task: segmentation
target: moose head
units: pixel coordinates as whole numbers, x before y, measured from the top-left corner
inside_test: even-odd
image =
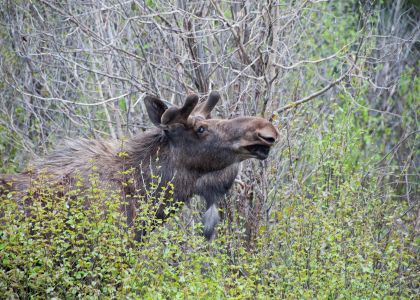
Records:
[[[240,117],[228,120],[211,118],[211,112],[221,97],[218,92],[212,92],[206,101],[198,104],[199,97],[195,94],[188,96],[182,108],[174,107],[168,108],[162,100],[149,96],[145,100],[147,110],[152,123],[163,131],[168,140],[176,160],[186,168],[204,173],[221,170],[231,165],[249,158],[256,158],[262,160],[267,158],[271,147],[276,141],[278,137],[278,132],[272,124],[263,118],[253,117]]]

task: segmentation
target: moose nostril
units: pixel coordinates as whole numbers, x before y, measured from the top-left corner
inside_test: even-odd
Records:
[[[260,134],[258,134],[259,138],[263,139],[265,141],[270,144],[273,144],[276,140],[275,138],[267,136],[264,136]]]

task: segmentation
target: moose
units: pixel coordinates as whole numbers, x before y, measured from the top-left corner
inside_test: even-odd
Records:
[[[159,185],[164,186],[171,182],[173,189],[171,197],[178,203],[185,203],[195,194],[205,199],[207,208],[203,217],[204,235],[208,240],[213,237],[215,227],[220,219],[217,205],[233,184],[238,172],[238,164],[242,161],[252,158],[263,160],[268,157],[270,149],[278,140],[279,132],[269,121],[259,117],[238,117],[231,119],[211,119],[211,113],[221,97],[218,92],[212,91],[205,100],[199,103],[199,96],[195,94],[188,95],[182,107],[172,106],[168,108],[165,102],[153,96],[145,96],[144,101],[149,118],[155,127],[135,135],[124,143],[116,141],[80,139],[68,140],[45,157],[34,162],[34,166],[31,171],[10,175],[0,175],[0,188],[7,186],[10,191],[23,192],[29,188],[33,177],[45,172],[55,182],[66,182],[77,174],[83,178],[88,178],[94,164],[101,182],[109,183],[128,199],[122,209],[125,215],[128,226],[132,226],[138,212],[140,198],[134,195],[145,193],[144,185],[152,180],[154,174],[160,178]],[[169,203],[160,203],[155,216],[162,221],[168,217],[166,207]],[[133,180],[130,184],[124,183],[125,179],[121,170],[133,170],[132,174]],[[136,239],[140,240],[146,232],[136,232]]]

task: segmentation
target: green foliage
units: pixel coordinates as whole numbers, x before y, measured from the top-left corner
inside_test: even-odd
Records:
[[[365,109],[355,109],[343,103],[328,120],[330,127],[319,136],[313,137],[302,157],[307,164],[319,165],[312,175],[299,174],[298,179],[301,189],[293,194],[280,194],[280,201],[283,208],[272,215],[272,221],[276,226],[267,230],[260,240],[261,250],[267,252],[263,257],[269,258],[257,272],[269,272],[273,281],[277,278],[276,285],[272,289],[272,295],[294,298],[361,298],[408,297],[414,296],[412,288],[417,287],[413,277],[416,264],[413,240],[414,236],[413,227],[407,231],[397,225],[407,208],[405,204],[393,199],[394,191],[389,187],[381,189],[371,163],[378,156],[364,149],[369,130],[360,120],[360,114],[363,115]]]
[[[292,182],[282,187],[273,200],[277,205],[266,223],[259,228],[259,236],[252,247],[244,242],[243,227],[225,222],[219,228],[218,238],[208,244],[200,235],[200,224],[184,224],[178,211],[164,226],[159,226],[138,243],[133,240],[134,230],[126,227],[126,221],[119,211],[125,202],[119,195],[101,186],[96,176],[92,175],[88,189],[81,189],[81,182],[68,192],[61,187],[45,184],[46,178],[33,185],[28,195],[17,195],[17,203],[10,194],[1,198],[0,243],[0,298],[109,298],[173,299],[316,298],[414,298],[418,291],[413,228],[400,226],[407,206],[395,199],[391,186],[382,187],[377,179],[379,175],[366,163],[373,159],[374,144],[370,143],[365,108],[356,107],[343,96],[343,103],[333,106],[334,113],[326,117],[328,125],[315,136],[309,131],[305,138],[308,142],[300,159],[316,167],[312,174],[299,173],[295,175],[301,189],[291,189]],[[139,199],[141,206],[136,227],[148,231],[161,222],[152,218],[158,206],[172,190],[172,185],[158,190],[160,178],[156,177],[149,186],[145,197]],[[180,210],[177,205],[171,205],[169,213]]]

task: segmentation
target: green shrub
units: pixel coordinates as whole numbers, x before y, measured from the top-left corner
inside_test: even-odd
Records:
[[[315,166],[312,174],[297,174],[299,189],[286,185],[279,190],[274,201],[277,207],[259,229],[259,234],[253,246],[246,244],[242,226],[235,224],[221,224],[217,238],[208,244],[201,236],[201,222],[187,223],[177,204],[170,208],[177,211],[164,226],[158,226],[140,242],[134,242],[134,228],[129,228],[119,210],[124,201],[119,194],[100,187],[96,176],[92,175],[88,188],[81,188],[81,182],[69,190],[43,182],[35,182],[27,195],[3,195],[1,201],[0,242],[0,298],[125,298],[160,299],[327,298],[414,298],[419,290],[413,228],[409,225],[406,205],[397,199],[391,185],[383,186],[371,165],[372,156],[361,152],[368,139],[368,130],[359,125],[361,110],[350,107],[341,106],[329,120],[330,126],[315,136],[308,133],[306,149],[301,158],[304,163]],[[153,191],[139,200],[142,204],[136,223],[148,232],[157,224],[152,215],[157,206],[150,204],[168,200],[162,198],[163,191],[156,191],[158,184],[152,183],[148,188]],[[188,220],[198,220],[197,215]]]

